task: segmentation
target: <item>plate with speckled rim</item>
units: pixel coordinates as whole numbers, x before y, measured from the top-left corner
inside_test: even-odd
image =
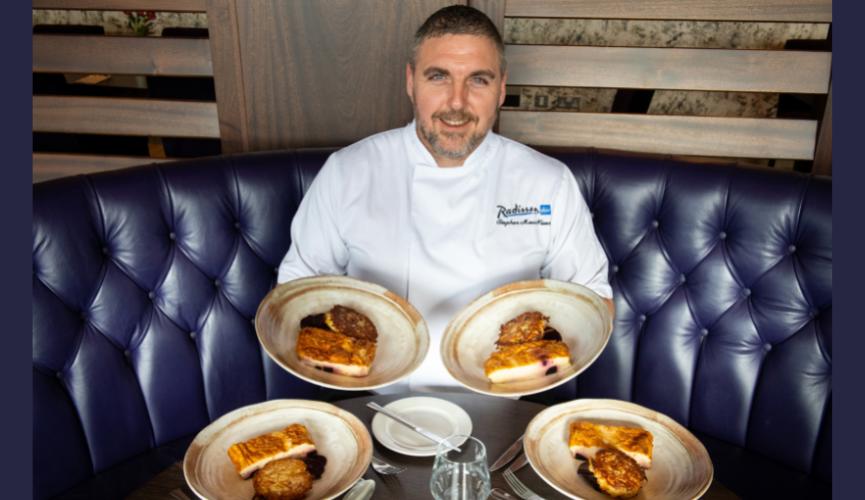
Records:
[[[258,308],[255,323],[258,339],[267,353],[277,364],[297,377],[321,386],[343,390],[370,390],[386,386],[408,377],[421,364],[429,349],[429,336],[426,323],[414,307],[403,298],[376,284],[343,276],[321,276],[294,280],[277,286],[266,295]],[[375,326],[378,334],[375,357],[367,376],[355,377],[326,372],[301,363],[295,349],[301,321],[306,316],[324,313],[336,305],[349,307],[367,316]]]
[[[603,399],[580,399],[549,407],[537,414],[528,424],[524,436],[524,449],[529,462],[538,475],[559,492],[576,499],[608,500],[610,497],[594,489],[590,482],[577,472],[582,460],[572,457],[569,448],[569,427],[572,422],[584,420],[600,424],[629,426],[643,428],[653,435],[653,450],[651,467],[645,471],[647,479],[637,496],[633,497],[639,499],[695,499],[701,497],[710,487],[713,477],[713,466],[706,448],[691,432],[668,416],[636,404],[624,401]]]
[[[352,414],[329,403],[306,400],[273,400],[240,408],[226,414],[210,424],[198,434],[188,448],[183,461],[183,473],[189,487],[198,497],[204,499],[248,500],[254,497],[253,479],[242,479],[227,454],[228,448],[233,444],[298,423],[306,426],[319,454],[327,458],[325,469],[321,478],[313,482],[313,488],[305,498],[311,500],[335,498],[350,488],[366,472],[371,460],[373,447],[371,436],[362,422]]]
[[[545,279],[515,282],[495,289],[470,303],[458,313],[445,329],[440,346],[442,361],[449,372],[457,381],[470,390],[488,395],[509,397],[529,395],[553,388],[574,378],[594,362],[608,343],[612,329],[612,319],[609,308],[601,297],[587,287],[572,283]],[[539,311],[550,319],[548,324],[560,333],[570,352],[571,365],[553,374],[522,381],[503,383],[493,383],[485,376],[484,363],[495,350],[501,325],[527,311]]]

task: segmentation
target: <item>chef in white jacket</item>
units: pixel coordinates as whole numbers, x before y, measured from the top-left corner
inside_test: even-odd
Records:
[[[490,131],[505,96],[506,65],[502,40],[494,24],[481,11],[457,4],[437,11],[418,29],[406,73],[406,89],[414,109],[414,120],[404,127],[376,134],[332,154],[308,190],[291,224],[292,243],[279,268],[278,282],[322,274],[347,275],[379,284],[406,298],[425,317],[430,334],[430,350],[421,367],[396,389],[422,391],[453,391],[459,386],[442,365],[438,347],[447,322],[466,304],[494,288],[513,281],[543,277],[582,284],[607,299],[612,309],[607,258],[596,236],[589,211],[571,172],[561,162]]]

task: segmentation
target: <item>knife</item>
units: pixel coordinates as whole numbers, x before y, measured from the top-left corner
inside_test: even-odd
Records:
[[[521,435],[515,442],[506,449],[492,465],[490,468],[490,473],[503,467],[515,457],[522,449],[524,435]]]
[[[372,409],[383,414],[401,424],[409,428],[428,439],[438,444],[444,443],[448,448],[450,450],[461,452],[460,448],[450,444],[442,437],[426,429],[416,425],[397,414],[389,410],[374,402],[368,402],[367,406]]]
[[[512,472],[516,472],[523,467],[528,463],[528,457],[524,452],[518,459],[514,461],[508,469]]]

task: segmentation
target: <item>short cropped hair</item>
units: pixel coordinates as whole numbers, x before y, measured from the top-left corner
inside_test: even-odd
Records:
[[[463,5],[452,5],[440,9],[432,14],[418,29],[415,34],[414,40],[409,57],[409,63],[414,71],[418,49],[425,40],[450,34],[457,35],[474,35],[488,38],[494,43],[499,54],[501,74],[506,72],[506,63],[503,40],[497,28],[490,18],[478,9]]]

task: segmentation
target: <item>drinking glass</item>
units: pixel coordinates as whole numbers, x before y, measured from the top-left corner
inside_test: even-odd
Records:
[[[436,500],[485,500],[489,495],[491,488],[491,482],[485,447],[481,441],[471,436],[459,435],[452,435],[442,441],[437,448],[430,484],[431,493]],[[448,444],[459,447],[460,451],[449,449]]]

